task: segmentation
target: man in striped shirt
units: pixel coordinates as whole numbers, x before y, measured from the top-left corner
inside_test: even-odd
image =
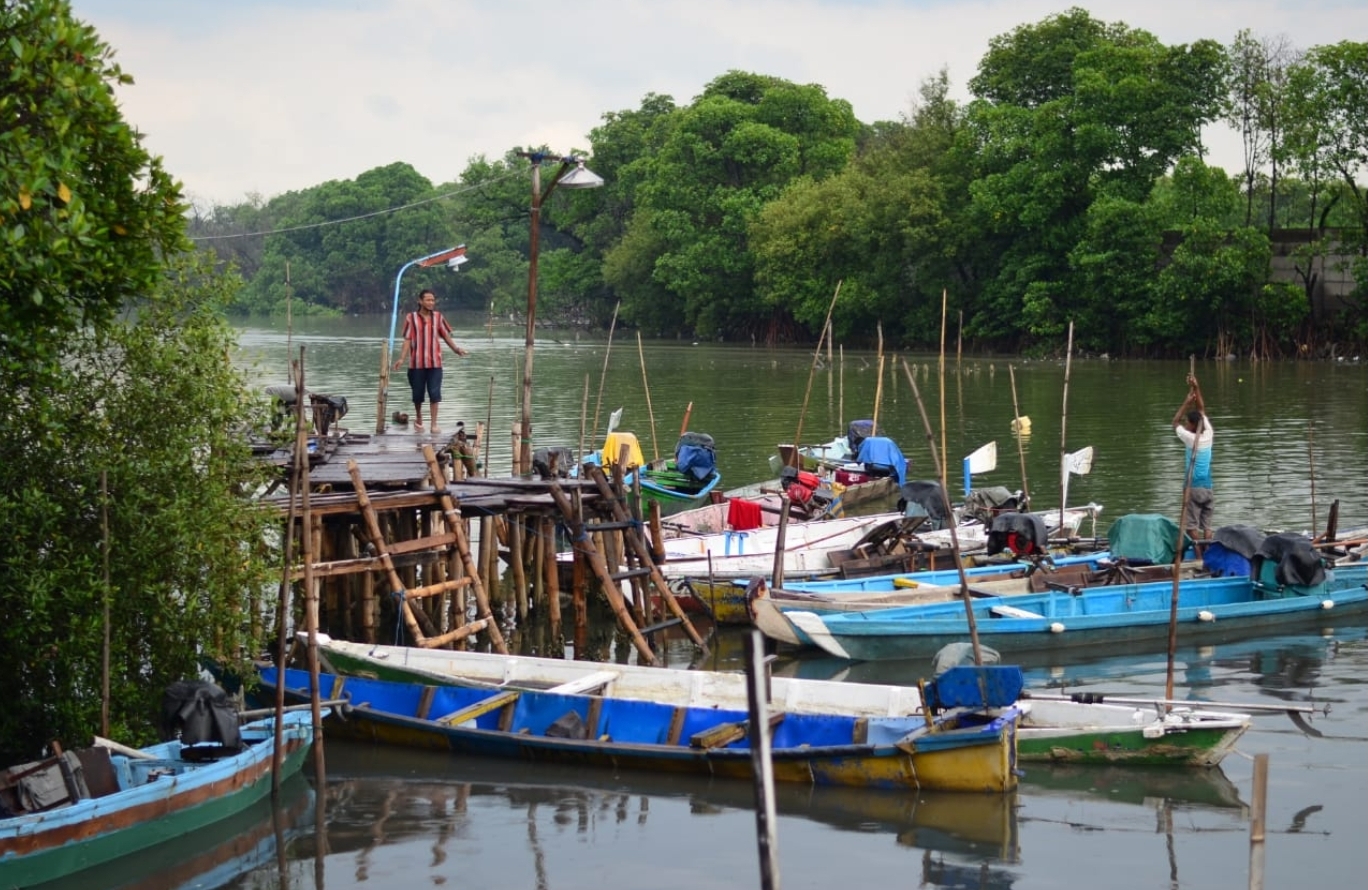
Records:
[[[469,354],[452,339],[450,326],[441,313],[435,310],[436,297],[432,289],[423,289],[418,296],[418,310],[407,314],[405,320],[401,353],[392,369],[396,370],[407,360],[411,361],[407,372],[415,409],[415,432],[424,433],[422,408],[425,397],[430,404],[430,428],[433,433],[441,432],[438,426],[438,409],[442,399],[441,388],[443,375],[441,346],[443,341],[459,356],[463,357]]]

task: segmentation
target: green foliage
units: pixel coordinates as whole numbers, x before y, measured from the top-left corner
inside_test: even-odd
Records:
[[[0,353],[7,362],[41,354],[56,339],[86,324],[96,324],[114,316],[127,294],[148,291],[158,276],[160,254],[184,246],[181,193],[158,159],[147,153],[137,132],[123,121],[112,88],[132,81],[113,60],[113,52],[90,27],[74,18],[67,0],[11,0],[0,5]]]
[[[605,256],[604,280],[623,297],[623,317],[637,323],[689,328],[701,336],[754,334],[767,309],[756,290],[748,230],[765,205],[779,197],[790,183],[802,175],[817,181],[840,172],[852,154],[858,126],[847,102],[829,99],[820,87],[796,85],[780,79],[735,71],[715,79],[689,107],[666,113],[670,121],[653,121],[649,173],[633,192],[633,213],[624,226],[622,239]],[[672,306],[658,306],[665,294]]]
[[[0,506],[10,526],[9,542],[0,558],[0,609],[11,618],[0,630],[0,669],[7,678],[0,707],[0,757],[34,756],[48,739],[83,740],[99,729],[103,613],[107,601],[110,613],[112,718],[122,741],[148,741],[162,690],[171,682],[195,675],[200,654],[233,659],[258,651],[252,611],[268,575],[261,545],[269,516],[248,501],[259,474],[242,435],[258,406],[247,403],[245,382],[229,361],[234,335],[222,318],[234,283],[201,262],[176,261],[150,298],[130,301],[119,319],[65,337],[54,362],[0,370]],[[102,515],[107,511],[109,584],[103,582]],[[103,471],[108,499],[100,491]]]

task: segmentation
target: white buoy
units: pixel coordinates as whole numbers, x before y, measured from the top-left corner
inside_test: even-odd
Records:
[[[1215,622],[1216,618],[1215,614],[1207,610],[1203,610],[1198,613],[1198,620],[1205,623]]]
[[[1054,634],[1058,634],[1065,631],[1065,625],[1059,622],[1053,622],[1049,628],[1050,632]]]
[[[1334,600],[1327,599],[1322,601],[1321,606],[1323,610],[1329,610],[1333,608],[1335,604]]]

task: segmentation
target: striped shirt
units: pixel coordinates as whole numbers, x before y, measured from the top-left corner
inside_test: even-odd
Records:
[[[442,356],[443,336],[450,336],[452,329],[440,312],[434,310],[429,318],[420,311],[409,312],[406,316],[403,331],[403,338],[410,344],[410,368],[442,368]]]

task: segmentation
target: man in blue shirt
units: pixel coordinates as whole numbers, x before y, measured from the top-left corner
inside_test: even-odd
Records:
[[[1211,462],[1214,431],[1205,413],[1205,406],[1198,382],[1194,375],[1189,374],[1187,378],[1189,389],[1187,397],[1173,417],[1172,425],[1177,437],[1186,445],[1185,474],[1191,466],[1191,476],[1183,513],[1183,528],[1194,541],[1210,539],[1214,497],[1212,489]]]

